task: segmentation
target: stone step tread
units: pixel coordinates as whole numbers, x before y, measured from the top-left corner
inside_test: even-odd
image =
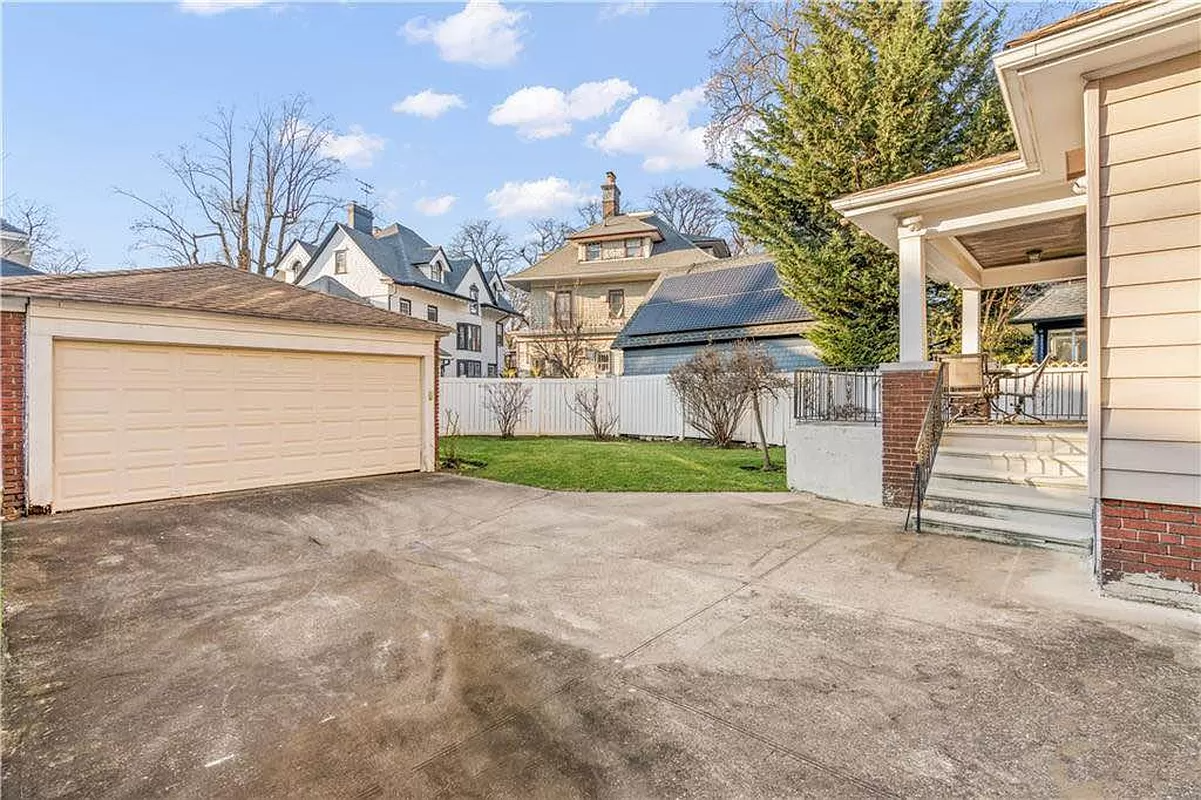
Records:
[[[939,486],[933,486],[927,490],[926,501],[938,499],[959,503],[984,505],[994,507],[1009,507],[1019,510],[1028,510],[1046,513],[1092,519],[1092,505],[1087,495],[1082,495],[1078,498],[1071,498],[1040,496],[1027,493],[1016,493],[1012,495],[983,493],[978,491]]]
[[[994,534],[1010,536],[1023,541],[1037,542],[1042,541],[1058,544],[1090,548],[1092,541],[1092,533],[1083,526],[1053,526],[1023,523],[1017,521],[991,518],[934,510],[923,510],[922,519],[924,525],[929,524],[967,530],[978,530]]]
[[[977,470],[961,468],[949,469],[939,469],[937,463],[931,474],[932,478],[940,477],[954,479],[1037,487],[1042,486],[1052,488],[1069,489],[1078,488],[1082,491],[1088,490],[1085,476],[1057,476],[1035,475],[1027,473],[1013,473],[990,470]]]

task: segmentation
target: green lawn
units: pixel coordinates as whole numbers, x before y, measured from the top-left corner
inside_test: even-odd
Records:
[[[458,470],[459,474],[550,489],[584,491],[653,491],[676,492],[729,491],[785,491],[784,448],[772,447],[772,460],[780,468],[772,472],[761,472],[761,451],[741,447],[725,450],[693,442],[620,440],[599,442],[589,439],[557,437],[527,437],[505,440],[495,437],[462,436],[456,439],[457,456],[460,461],[474,462]]]

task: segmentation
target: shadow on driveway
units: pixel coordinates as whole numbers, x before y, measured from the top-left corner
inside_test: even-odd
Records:
[[[1097,597],[1077,556],[940,537],[901,535],[895,514],[792,495],[564,494],[450,476],[421,475],[370,479],[75,513],[23,521],[4,528],[4,787],[6,797],[109,796],[253,797],[299,795],[328,797],[449,796],[572,797],[1189,796],[1201,785],[1197,733],[1201,728],[1198,616]]]

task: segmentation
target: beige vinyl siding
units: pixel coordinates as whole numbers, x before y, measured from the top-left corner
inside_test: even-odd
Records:
[[[1195,53],[1101,81],[1099,110],[1100,262],[1101,497],[1192,505],[1201,504],[1201,181],[1201,53]]]

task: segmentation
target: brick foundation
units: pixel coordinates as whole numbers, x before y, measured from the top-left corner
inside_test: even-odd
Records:
[[[913,490],[913,471],[915,463],[915,447],[937,376],[936,367],[923,364],[908,368],[902,365],[884,365],[881,370],[883,461],[883,505],[904,507],[909,504]]]
[[[2,512],[6,519],[24,513],[26,504],[25,481],[25,313],[5,311],[0,313],[0,427],[2,431],[0,438],[0,455],[3,489]]]
[[[1101,578],[1103,584],[1137,574],[1157,575],[1163,578],[1190,584],[1194,593],[1201,593],[1201,507],[1159,504],[1125,500],[1103,499],[1101,503]]]

